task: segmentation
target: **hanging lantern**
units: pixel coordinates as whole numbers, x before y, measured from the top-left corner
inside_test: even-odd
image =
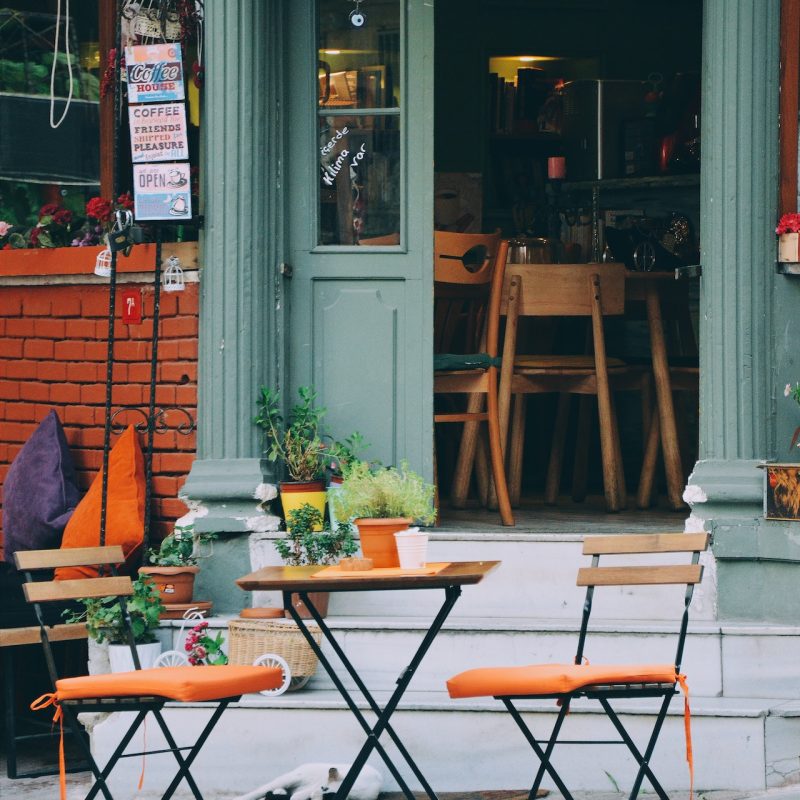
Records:
[[[112,265],[112,255],[110,249],[106,248],[101,251],[97,254],[94,269],[94,274],[101,277],[110,277]]]
[[[183,291],[185,287],[184,273],[181,267],[180,261],[177,256],[170,256],[166,262],[166,267],[163,276],[163,285],[164,291],[169,292]]]

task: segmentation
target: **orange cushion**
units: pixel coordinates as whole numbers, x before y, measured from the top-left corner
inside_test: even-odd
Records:
[[[135,429],[131,424],[120,437],[109,454],[108,481],[108,495],[105,545],[120,544],[127,558],[143,540],[145,491],[144,460]],[[102,469],[97,475],[87,493],[77,506],[65,529],[61,547],[89,547],[99,545],[102,486]],[[55,577],[59,580],[75,579],[97,576],[97,570],[92,567],[69,567],[56,569]]]
[[[536,368],[547,369],[554,368],[584,370],[584,369],[595,370],[595,363],[593,355],[523,355],[515,355],[514,364],[516,368]],[[611,368],[625,366],[625,362],[616,358],[607,358],[607,366]]]
[[[183,666],[156,668],[128,672],[86,676],[57,680],[56,693],[58,701],[98,698],[142,696],[163,697],[182,702],[217,700],[279,687],[283,681],[280,667],[227,666]]]
[[[597,684],[674,683],[677,679],[674,665],[610,665],[541,664],[527,666],[472,669],[458,674],[446,682],[451,698],[491,696],[529,696],[563,694],[584,687]]]

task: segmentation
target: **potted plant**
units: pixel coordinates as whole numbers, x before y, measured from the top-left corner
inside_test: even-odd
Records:
[[[147,560],[150,566],[144,566],[139,569],[139,573],[148,575],[157,587],[162,603],[170,605],[191,603],[195,578],[199,571],[197,549],[200,542],[210,539],[211,535],[206,534],[202,535],[195,534],[192,526],[182,527],[176,525],[174,532],[163,539],[157,549],[153,548],[148,551]]]
[[[352,526],[349,522],[340,522],[336,528],[324,527],[322,517],[318,509],[308,504],[304,504],[288,514],[286,537],[275,542],[276,549],[285,563],[291,566],[314,565],[318,564],[322,566],[337,563],[339,559],[353,555],[357,549]],[[311,593],[312,601],[323,617],[327,614],[328,600],[328,592]],[[295,593],[292,597],[292,604],[304,618],[310,618],[310,613]]]
[[[434,486],[425,482],[421,476],[409,470],[407,462],[403,461],[399,467],[372,467],[364,462],[354,462],[347,471],[337,501],[337,511],[343,518],[353,519],[358,528],[363,555],[372,560],[375,567],[395,567],[399,565],[394,533],[407,528],[414,520],[426,525],[435,521]]]
[[[108,642],[109,658],[112,672],[122,672],[134,670],[134,665],[129,646],[127,627],[123,617],[121,605],[118,597],[86,598],[76,601],[83,609],[65,611],[65,619],[67,623],[85,622],[89,637],[100,644]],[[142,576],[133,582],[133,594],[126,598],[126,606],[130,616],[134,640],[142,669],[152,667],[161,652],[161,644],[156,639],[154,632],[159,626],[159,616],[163,609],[158,590],[149,578]]]
[[[359,432],[355,432],[342,441],[335,441],[331,446],[327,459],[330,475],[327,495],[329,520],[331,530],[336,530],[338,526],[338,519],[336,509],[336,498],[344,479],[344,474],[358,459],[358,453],[368,447],[363,437]]]
[[[319,510],[321,519],[324,515],[326,497],[324,475],[326,448],[320,430],[321,422],[326,409],[315,407],[316,394],[312,387],[300,387],[298,391],[300,401],[293,406],[286,421],[280,413],[279,393],[262,385],[257,402],[257,413],[252,422],[261,429],[265,455],[272,462],[282,462],[291,480],[278,482],[285,519],[289,519],[290,512],[307,503]]]
[[[778,262],[800,262],[800,214],[796,213],[787,213],[782,215],[776,228],[776,233],[779,239]]]

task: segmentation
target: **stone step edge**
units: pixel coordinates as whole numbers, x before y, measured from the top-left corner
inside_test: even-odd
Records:
[[[557,619],[477,617],[453,617],[442,627],[442,632],[487,633],[511,633],[516,632],[577,634],[580,626],[579,621]],[[325,623],[331,630],[346,631],[373,631],[377,633],[427,631],[431,621],[429,617],[397,617],[350,615],[336,615],[325,618]],[[701,620],[689,623],[688,635],[752,636],[765,637],[800,636],[800,626],[788,625],[775,625],[759,626],[749,622],[729,622],[721,623]],[[675,624],[661,620],[625,620],[598,618],[590,622],[589,634],[649,634],[662,635],[677,634],[680,622],[676,619]],[[208,618],[209,628],[217,629],[226,628],[231,620],[239,620],[237,616],[216,616]],[[180,628],[183,620],[161,620],[161,628]]]
[[[690,700],[692,718],[757,718],[776,717],[789,718],[800,717],[800,701],[783,699],[709,697],[692,694]],[[256,711],[260,709],[277,710],[313,710],[350,712],[341,696],[335,690],[306,688],[300,691],[271,697],[256,694],[246,695],[237,703],[232,704],[230,708]],[[501,702],[492,698],[450,699],[445,692],[418,692],[407,692],[397,709],[401,712],[426,712],[447,713],[470,712],[508,714]],[[646,699],[611,702],[620,715],[655,715],[660,705],[660,699]],[[522,700],[515,703],[522,713],[554,714],[558,711],[555,699],[540,700]],[[569,713],[605,715],[597,701],[574,700]],[[673,699],[668,712],[669,716],[683,716],[684,710],[683,696],[679,693]],[[168,708],[176,709],[187,707],[208,707],[214,703],[167,703]],[[379,705],[388,700],[389,692],[377,691],[374,696]],[[354,692],[356,706],[362,710],[369,710],[369,705]]]

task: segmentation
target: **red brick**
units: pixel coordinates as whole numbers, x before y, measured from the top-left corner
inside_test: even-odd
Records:
[[[69,404],[65,406],[61,415],[64,425],[70,425],[91,426],[95,424],[95,408],[73,404]]]
[[[150,379],[150,363],[131,363],[127,365],[127,378],[130,383],[149,383]]]
[[[193,383],[197,381],[197,364],[190,362],[178,362],[176,363],[165,363],[160,366],[160,379],[166,383],[173,383],[182,384]]]
[[[188,408],[196,407],[197,401],[197,387],[194,385],[176,386],[176,405]]]
[[[152,490],[154,495],[162,497],[176,497],[179,487],[179,481],[176,477],[158,476],[154,476],[152,482]]]
[[[21,340],[6,338],[0,339],[0,358],[18,358],[22,357],[23,349],[23,343]]]
[[[84,358],[88,361],[106,361],[108,352],[107,342],[94,341],[96,342],[87,342],[83,343],[84,353]]]
[[[115,362],[113,365],[112,378],[115,383],[123,383],[131,380],[129,377],[129,371],[132,365]],[[106,378],[106,368],[102,365],[98,365],[99,367],[98,377],[104,381]]]
[[[9,379],[26,380],[36,379],[38,376],[37,362],[33,361],[17,360],[7,362],[5,371],[6,375]]]
[[[60,318],[70,318],[79,317],[81,313],[80,292],[84,290],[80,287],[65,287],[54,296],[53,305],[54,311]]]
[[[186,452],[196,452],[196,433],[194,432],[188,435],[177,435],[174,449]]]
[[[35,325],[34,320],[25,318],[13,318],[6,321],[6,334],[10,337],[29,337],[34,336],[34,331]]]
[[[144,400],[144,387],[133,384],[128,384],[117,387],[114,387],[113,399],[115,405],[140,405]]]
[[[174,317],[176,318],[168,318],[163,320],[161,330],[163,338],[186,338],[196,336],[198,328],[196,319],[192,318]]]
[[[179,340],[165,340],[159,342],[158,353],[159,361],[177,361],[179,358]]]
[[[0,399],[11,400],[19,400],[19,383],[15,381],[4,380],[0,382]]]
[[[28,316],[40,317],[50,316],[52,304],[50,296],[43,291],[33,291],[25,297],[23,301],[23,315]]]
[[[188,475],[194,461],[194,455],[186,453],[178,453],[171,452],[167,453],[159,453],[154,455],[154,470],[160,473],[170,473],[182,475]]]
[[[51,381],[62,381],[66,379],[67,364],[55,362],[36,363],[37,376],[40,380]],[[58,349],[58,342],[54,349]]]
[[[21,315],[22,305],[22,298],[19,291],[15,291],[7,287],[3,287],[3,291],[0,294],[0,314],[4,317],[17,317]]]
[[[6,334],[6,322],[5,318],[0,317],[0,337],[5,336]]]
[[[20,399],[36,402],[47,402],[50,398],[49,385],[31,381],[27,381],[20,384]]]
[[[54,346],[54,359],[61,361],[82,361],[86,355],[86,344],[82,342],[67,341],[56,342]]]
[[[66,324],[66,334],[69,338],[76,339],[88,339],[92,340],[100,338],[97,331],[99,323],[93,320],[80,318],[69,320]]]
[[[6,416],[8,420],[20,422],[36,421],[35,406],[30,403],[11,403],[7,405]]]
[[[197,284],[191,284],[180,294],[179,301],[179,310],[181,315],[197,315],[199,312],[199,296]]]
[[[50,396],[51,401],[61,403],[76,403],[81,402],[82,398],[81,390],[81,386],[71,383],[56,383],[49,384]]]
[[[98,428],[77,428],[71,438],[77,448],[102,448],[104,437],[104,431]]]
[[[164,516],[172,519],[176,519],[185,514],[188,510],[185,504],[181,501],[174,497],[169,498],[164,498],[159,501],[160,512]]]
[[[146,361],[149,357],[149,345],[145,342],[138,342],[128,341],[118,343],[115,349],[115,357],[121,361]]]
[[[157,385],[156,390],[156,401],[157,405],[164,406],[169,405],[171,406],[176,404],[175,395],[175,387],[161,385]]]
[[[191,360],[196,361],[198,358],[198,341],[196,340],[187,340],[179,342],[179,354],[181,359]]]
[[[92,405],[97,405],[105,403],[105,386],[100,384],[79,385],[79,402],[83,404]]]
[[[35,429],[36,424],[8,423],[3,425],[3,436],[7,442],[15,442],[24,443]]]
[[[81,299],[81,313],[84,318],[103,318],[108,316],[109,308],[108,290],[99,291],[95,290],[82,294]]]
[[[80,362],[67,364],[67,380],[80,383],[91,383],[105,377],[105,370],[102,365],[92,363]]]
[[[128,338],[139,341],[142,340],[152,340],[152,319],[145,318],[141,324],[132,325],[128,326]]]
[[[23,354],[25,358],[42,359],[52,359],[54,355],[54,343],[49,340],[44,340],[30,339],[23,342]]]
[[[34,334],[38,337],[48,339],[64,339],[66,326],[64,321],[60,319],[48,319],[36,319],[34,325]]]

